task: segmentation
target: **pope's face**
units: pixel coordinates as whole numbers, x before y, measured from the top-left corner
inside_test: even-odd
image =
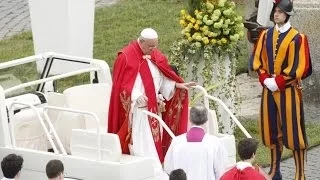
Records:
[[[283,25],[285,22],[287,15],[287,14],[278,7],[276,7],[274,11],[274,22],[279,25]]]
[[[152,51],[152,50],[156,48],[158,44],[158,39],[149,39],[140,41],[141,42],[140,45],[142,50],[145,55],[150,55]]]

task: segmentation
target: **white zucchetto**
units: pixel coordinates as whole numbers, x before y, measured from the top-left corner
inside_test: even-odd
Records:
[[[146,39],[156,39],[158,38],[158,34],[157,33],[154,29],[150,28],[146,28],[142,30],[140,34],[140,36]]]

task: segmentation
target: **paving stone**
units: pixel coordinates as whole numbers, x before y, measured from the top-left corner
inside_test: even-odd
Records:
[[[28,7],[28,0],[0,0],[0,40],[22,32],[23,31],[27,31],[31,29],[30,15]],[[119,0],[96,0],[96,7],[102,7],[111,5],[116,3]],[[19,25],[19,24],[23,24],[24,25]]]

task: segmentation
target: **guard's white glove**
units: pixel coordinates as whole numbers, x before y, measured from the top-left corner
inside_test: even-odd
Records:
[[[264,81],[264,85],[270,90],[273,92],[277,91],[279,89],[275,80],[275,78],[266,78]]]
[[[142,95],[138,97],[136,101],[136,105],[141,106],[146,106],[147,104],[148,98],[144,95]]]

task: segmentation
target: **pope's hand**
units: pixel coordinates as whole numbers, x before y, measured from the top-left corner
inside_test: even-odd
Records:
[[[144,95],[142,95],[138,97],[136,101],[136,104],[139,106],[146,106],[147,104],[148,98]]]
[[[264,85],[270,90],[273,92],[278,90],[279,89],[275,80],[275,78],[266,78],[264,81]]]
[[[176,88],[182,89],[186,89],[187,91],[191,86],[195,86],[198,84],[195,82],[190,82],[186,83],[176,83],[175,87],[176,85]]]

